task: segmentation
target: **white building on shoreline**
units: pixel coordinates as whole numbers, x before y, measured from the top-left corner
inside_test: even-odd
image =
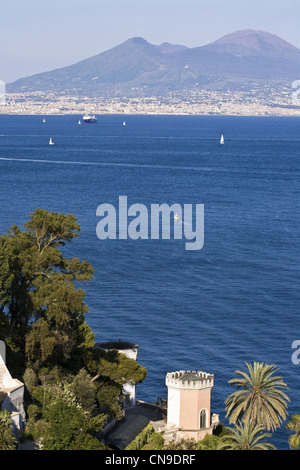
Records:
[[[0,340],[0,406],[1,410],[7,410],[10,414],[13,426],[13,430],[17,438],[24,426],[25,422],[25,413],[23,400],[24,394],[24,384],[17,379],[13,379],[9,371],[6,366],[6,348],[4,342]]]

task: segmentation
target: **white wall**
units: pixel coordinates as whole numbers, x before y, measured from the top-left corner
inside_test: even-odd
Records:
[[[6,347],[4,342],[2,341],[0,341],[0,364],[5,364],[6,362]]]
[[[180,409],[180,389],[176,389],[169,386],[168,389],[168,405],[167,420],[167,424],[173,424],[177,426],[179,426]]]

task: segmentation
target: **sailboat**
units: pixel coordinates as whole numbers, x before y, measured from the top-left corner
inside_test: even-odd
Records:
[[[223,145],[225,142],[223,134],[222,133],[220,141],[220,145]]]
[[[54,145],[54,143],[52,139],[52,138],[51,136],[49,143],[49,145]]]
[[[81,125],[81,121],[79,119],[78,124]]]
[[[124,120],[123,125],[124,126],[126,126],[126,122]]]
[[[45,117],[43,120],[43,123],[47,122],[46,121]]]

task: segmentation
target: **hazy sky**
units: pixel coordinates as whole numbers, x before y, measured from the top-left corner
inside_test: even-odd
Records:
[[[21,77],[71,64],[99,53],[117,45],[131,37],[140,36],[154,44],[166,42],[181,44],[191,47],[204,45],[234,31],[247,28],[264,30],[276,34],[296,46],[300,48],[299,22],[300,18],[300,0],[47,0],[11,0],[7,2],[1,1],[0,10],[1,19],[0,36],[0,79],[9,82]]]

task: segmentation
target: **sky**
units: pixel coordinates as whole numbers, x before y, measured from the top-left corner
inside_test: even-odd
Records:
[[[300,34],[299,30],[300,0],[156,0],[53,0],[49,1],[39,0],[11,0],[0,5],[1,24],[0,31],[0,79],[7,83],[22,77],[69,65],[90,57],[113,47],[132,37],[139,36],[154,44],[166,42],[193,47],[205,45],[229,33],[243,29],[254,29],[267,31],[277,35],[300,49]]]

